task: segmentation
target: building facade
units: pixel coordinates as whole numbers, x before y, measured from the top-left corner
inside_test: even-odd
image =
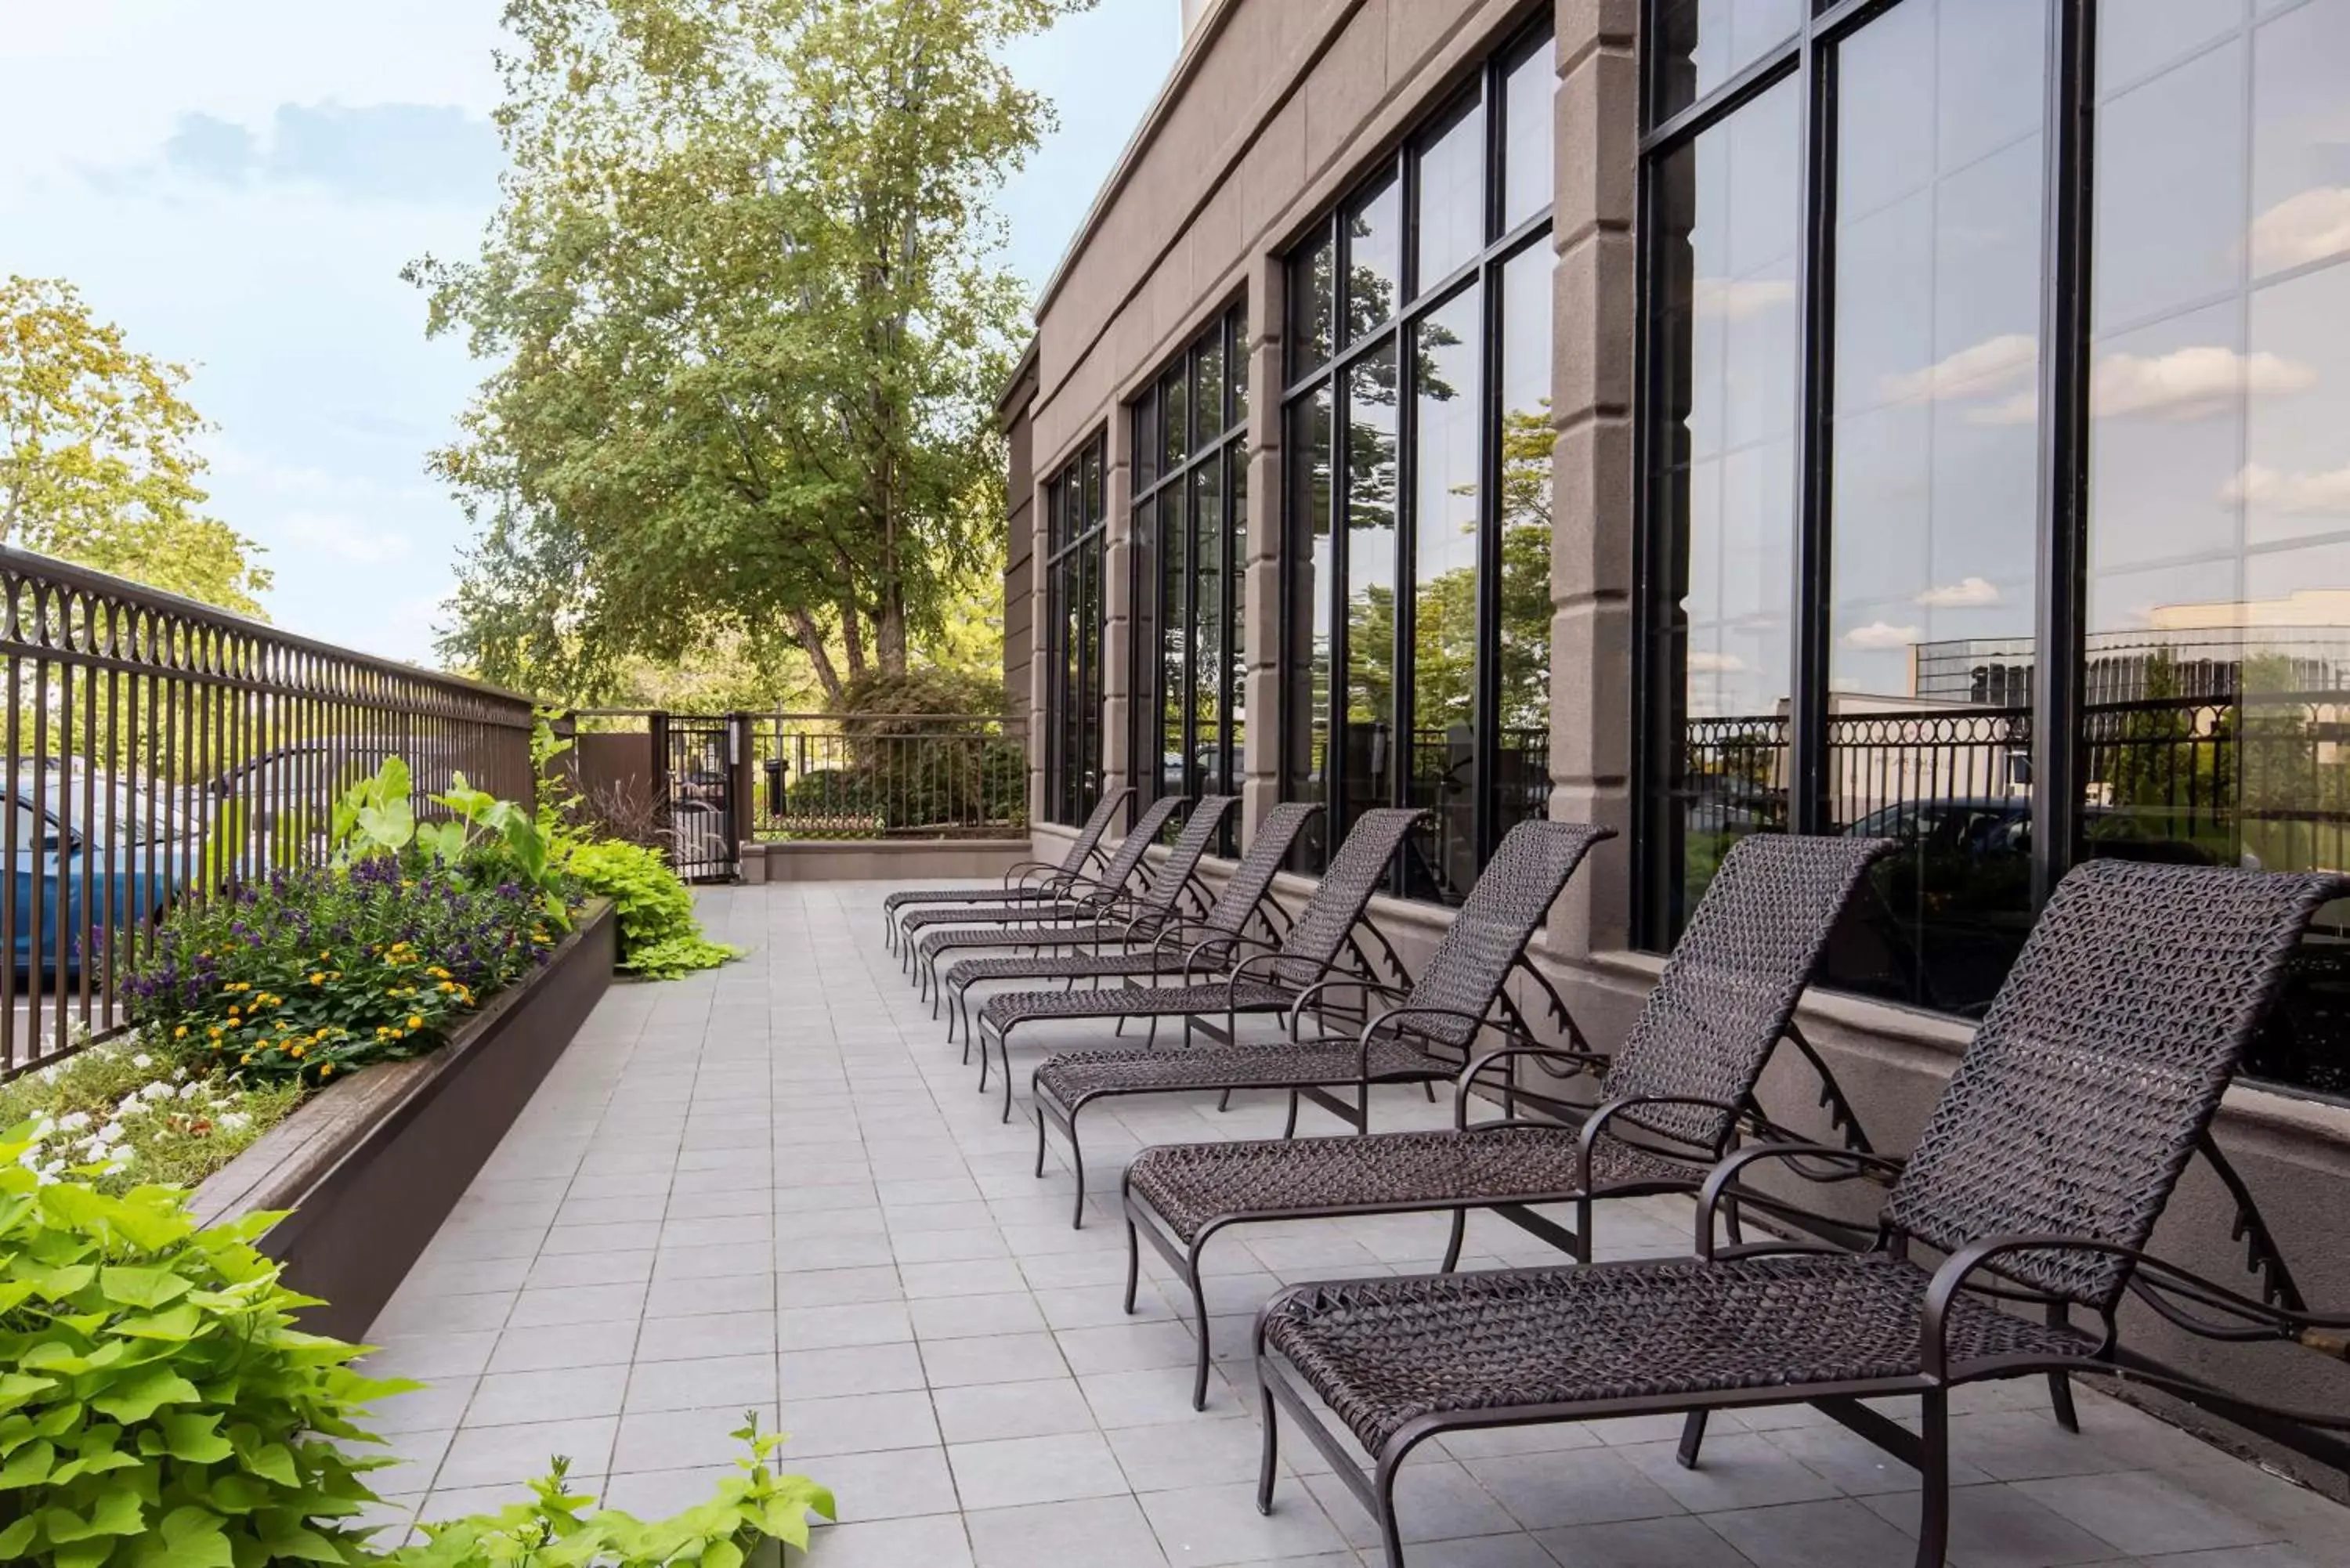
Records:
[[[1804,1019],[1882,1147],[1903,1146],[2055,880],[2084,857],[2350,869],[2350,0],[1212,0],[1039,305],[1034,359],[1006,400],[1021,598],[1040,837],[1081,819],[1105,785],[1243,796],[1242,835],[1284,798],[1327,806],[1285,889],[1296,898],[1352,817],[1373,805],[1426,808],[1377,918],[1431,943],[1503,832],[1531,815],[1616,827],[1555,912],[1539,955],[1596,1040],[1620,1032],[1728,845],[1751,832],[1861,833],[1901,843],[1839,938]],[[2310,1219],[2304,1279],[2350,1300],[2338,1214],[2350,1196],[2350,909],[2335,907],[2306,945],[2289,1002],[2230,1099],[2226,1136],[2266,1205]],[[2207,1265],[2235,1267],[2219,1184],[2194,1181],[2168,1224]],[[1775,1113],[1796,1118],[1809,1096],[1774,1068]]]

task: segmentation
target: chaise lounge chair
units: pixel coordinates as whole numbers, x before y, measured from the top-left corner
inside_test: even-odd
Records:
[[[1086,1106],[1099,1098],[1201,1090],[1274,1089],[1289,1093],[1288,1131],[1294,1131],[1301,1099],[1310,1099],[1361,1131],[1367,1129],[1374,1085],[1432,1084],[1453,1077],[1468,1060],[1476,1037],[1498,1005],[1504,1024],[1520,1035],[1532,1036],[1505,987],[1513,973],[1523,973],[1545,993],[1555,1016],[1578,1045],[1583,1043],[1555,991],[1524,959],[1525,945],[1591,847],[1614,834],[1606,826],[1532,820],[1511,829],[1454,918],[1453,924],[1409,990],[1349,976],[1319,979],[1300,969],[1284,976],[1279,954],[1244,961],[1228,984],[1241,985],[1250,966],[1264,961],[1291,992],[1287,1041],[1168,1052],[1100,1050],[1058,1054],[1037,1067],[1032,1084],[1038,1119],[1038,1168],[1041,1175],[1048,1123],[1061,1127],[1077,1172],[1082,1219],[1083,1161],[1075,1122]],[[1298,1038],[1300,1018],[1332,987],[1357,989],[1391,1001],[1352,1035]],[[1352,1104],[1333,1091],[1354,1088]]]
[[[1097,877],[1080,871],[1063,875],[1056,897],[1004,903],[912,909],[899,919],[908,965],[917,977],[922,995],[929,996],[938,955],[954,947],[998,947],[1029,945],[1047,940],[1037,927],[1098,922],[1111,917],[1128,896],[1128,887],[1142,869],[1147,853],[1171,820],[1191,803],[1180,797],[1164,797],[1145,808]]]
[[[1686,1411],[1681,1462],[1695,1466],[1709,1409],[1806,1403],[1920,1471],[1919,1568],[1943,1564],[1950,1525],[1949,1392],[1975,1380],[2119,1373],[2222,1412],[2322,1428],[2350,1428],[2350,1411],[2265,1408],[2123,1351],[2115,1313],[2130,1293],[2178,1328],[2220,1341],[2303,1343],[2339,1356],[2350,1319],[2311,1314],[2209,1129],[2236,1062],[2275,996],[2289,954],[2318,906],[2350,890],[2342,877],[2098,861],[2071,872],[2051,898],[1907,1161],[1844,1147],[1770,1143],[1741,1149],[1713,1169],[1698,1200],[1695,1259],[1304,1284],[1278,1294],[1261,1312],[1255,1342],[1265,1427],[1258,1507],[1271,1511],[1281,1410],[1295,1419],[1378,1521],[1389,1568],[1404,1564],[1394,1496],[1399,1465],[1428,1438],[1466,1429]],[[1801,1161],[1893,1181],[1866,1251],[1796,1241],[1716,1246],[1713,1217],[1724,1199],[1800,1223],[1835,1223],[1738,1182],[1750,1166]],[[2186,1163],[2199,1150],[2220,1170],[2264,1286],[2255,1300],[2147,1255],[2144,1247]],[[1369,1475],[1314,1413],[1318,1399],[1375,1460]],[[1914,1431],[1861,1401],[1915,1396],[1921,1423]]]
[[[1020,861],[1005,871],[999,886],[901,889],[888,894],[883,900],[886,939],[889,951],[898,951],[899,935],[898,911],[920,906],[999,903],[1055,897],[1059,879],[1080,873],[1103,857],[1098,845],[1132,791],[1121,786],[1105,790],[1061,862]]]
[[[1158,898],[1159,880],[1126,933],[1092,938],[1096,951],[966,959],[944,970],[940,982],[950,1009],[950,1040],[953,1039],[959,1015],[968,1060],[970,986],[982,981],[1063,980],[1066,981],[1170,978],[1221,977],[1243,945],[1274,946],[1281,933],[1279,907],[1264,900],[1301,828],[1323,808],[1315,804],[1286,803],[1274,806],[1259,826],[1249,846],[1200,921],[1187,922],[1170,907],[1154,921],[1147,907]],[[1207,797],[1196,810],[1161,871],[1171,870],[1182,857],[1192,829],[1201,825],[1211,801],[1232,797]],[[1270,940],[1258,944],[1247,937],[1252,925],[1262,925]]]
[[[1362,916],[1404,835],[1424,815],[1417,809],[1384,807],[1364,812],[1333,857],[1329,867],[1278,945],[1232,960],[1222,977],[1211,982],[1122,986],[1085,992],[1036,990],[998,992],[983,1004],[976,1023],[983,1091],[988,1083],[990,1042],[1004,1061],[1003,1120],[1010,1120],[1013,1094],[1008,1054],[1012,1030],[1038,1020],[1097,1018],[1153,1020],[1153,1044],[1159,1018],[1181,1018],[1186,1044],[1199,1029],[1220,1040],[1231,1040],[1241,1014],[1285,1012],[1307,986],[1336,974],[1372,980],[1371,966],[1354,933],[1359,923],[1381,944],[1388,969],[1400,980],[1405,972],[1390,944]],[[1222,1031],[1203,1020],[1210,1014],[1224,1015]],[[1241,945],[1219,937],[1217,946],[1228,950]]]
[[[1489,1209],[1587,1262],[1596,1199],[1695,1190],[1737,1135],[1787,1139],[1762,1116],[1752,1096],[1779,1040],[1794,1043],[1823,1078],[1823,1099],[1854,1147],[1867,1148],[1832,1077],[1793,1023],[1794,1008],[1816,969],[1832,928],[1872,863],[1896,846],[1887,840],[1756,834],[1730,849],[1613,1062],[1519,1040],[1477,1056],[1455,1085],[1455,1129],[1159,1146],[1141,1150],[1122,1181],[1128,1250],[1127,1311],[1134,1311],[1138,1237],[1147,1238],[1190,1287],[1199,1345],[1193,1407],[1203,1408],[1211,1358],[1200,1258],[1211,1239],[1230,1226],[1271,1220],[1451,1210],[1454,1225],[1441,1268],[1449,1273],[1458,1261],[1471,1209]],[[1465,1125],[1470,1092],[1482,1073],[1523,1059],[1562,1068],[1560,1077],[1606,1068],[1598,1094],[1611,1113],[1585,1121],[1588,1110],[1522,1087],[1509,1094],[1559,1118]],[[1570,1231],[1532,1210],[1542,1204],[1575,1204],[1576,1222]]]

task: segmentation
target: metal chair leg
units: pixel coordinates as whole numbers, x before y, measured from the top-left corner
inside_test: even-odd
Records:
[[[2050,1373],[2048,1376],[2054,1415],[2059,1425],[2067,1432],[2077,1434],[2081,1429],[2069,1378],[2065,1373]]]
[[[1139,1247],[1137,1222],[1129,1216],[1126,1221],[1127,1269],[1123,1310],[1128,1316],[1135,1313],[1139,1282]],[[1041,1135],[1041,1116],[1040,1112],[1040,1138]]]
[[[1468,1210],[1456,1208],[1452,1212],[1447,1248],[1440,1267],[1440,1272],[1450,1273],[1456,1270],[1464,1246]]]
[[[1204,1286],[1199,1272],[1197,1253],[1195,1249],[1191,1258],[1187,1282],[1191,1290],[1198,1337],[1192,1404],[1195,1411],[1203,1411],[1211,1362],[1209,1315],[1204,1298]]]
[[[1946,1559],[1950,1518],[1948,1391],[1938,1388],[1920,1396],[1920,1509],[1917,1568],[1942,1568]]]
[[[1700,1449],[1707,1428],[1707,1413],[1701,1409],[1688,1411],[1677,1453],[1677,1460],[1683,1469],[1692,1469],[1697,1468]]]
[[[1072,1230],[1081,1230],[1083,1226],[1083,1211],[1086,1196],[1086,1171],[1076,1126],[1078,1110],[1071,1109],[1066,1128],[1071,1146],[1071,1161],[1075,1177],[1075,1192],[1072,1220]],[[1007,1078],[1009,1070],[1007,1058],[1006,1067]]]
[[[1259,1398],[1258,1405],[1263,1434],[1256,1505],[1261,1515],[1271,1514],[1278,1457],[1278,1419],[1277,1406],[1270,1388],[1261,1361],[1258,1369]]]
[[[1041,1106],[1035,1111],[1037,1129],[1037,1150],[1034,1175],[1036,1179],[1042,1179],[1045,1173],[1045,1165],[1047,1150],[1045,1119]],[[1131,1241],[1131,1226],[1129,1226],[1129,1233]]]

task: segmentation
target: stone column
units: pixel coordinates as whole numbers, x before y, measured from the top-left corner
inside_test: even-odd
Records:
[[[1281,732],[1285,698],[1280,684],[1281,547],[1283,490],[1281,380],[1285,325],[1285,268],[1277,254],[1257,256],[1249,278],[1247,362],[1249,409],[1244,637],[1246,656],[1243,802],[1243,844],[1253,841],[1258,826],[1280,795]]]
[[[1621,836],[1593,857],[1553,914],[1553,938],[1568,954],[1624,947],[1629,939],[1633,618],[1632,551],[1635,507],[1633,402],[1637,286],[1636,203],[1638,153],[1637,0],[1556,0],[1556,54],[1559,70],[1554,242],[1557,249],[1553,415],[1557,432],[1554,493],[1551,813],[1554,819],[1609,823]]]

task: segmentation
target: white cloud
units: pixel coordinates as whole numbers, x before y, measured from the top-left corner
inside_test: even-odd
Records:
[[[2253,221],[2249,237],[2254,271],[2264,273],[2293,267],[2350,250],[2350,186],[2324,186],[2301,192],[2267,209]]]
[[[2284,395],[2306,389],[2319,379],[2312,367],[2263,349],[2247,356],[2221,345],[2190,346],[2154,357],[2116,352],[2097,358],[2092,372],[2092,409],[2098,417],[2146,416],[2178,422],[2192,421],[2230,410],[2239,398]]]
[[[1922,369],[1884,376],[1881,383],[1884,395],[1890,400],[1910,401],[1991,395],[2029,389],[2037,365],[2037,337],[2025,333],[2001,334],[1960,350]]]
[[[1955,584],[1934,586],[1916,596],[1915,602],[1923,607],[1939,608],[1980,607],[2001,603],[2002,596],[1998,587],[1983,577],[1970,576]]]
[[[1877,650],[1899,649],[1913,646],[1919,640],[1920,628],[1915,626],[1897,626],[1879,620],[1847,631],[1843,638],[1846,644],[1858,649]]]
[[[2318,472],[2282,472],[2257,463],[2248,464],[2222,488],[2221,500],[2230,504],[2242,503],[2288,514],[2350,514],[2350,466]]]
[[[372,527],[346,514],[325,513],[296,513],[283,520],[282,532],[288,540],[330,554],[354,565],[379,566],[407,556],[414,545],[405,534]]]
[[[1742,671],[1748,668],[1742,658],[1731,654],[1698,650],[1690,652],[1687,659],[1688,669],[1692,672],[1719,673],[1733,673]]]
[[[1739,322],[1791,305],[1796,291],[1793,280],[1771,279],[1739,280],[1700,277],[1693,284],[1693,308],[1696,316]]]

